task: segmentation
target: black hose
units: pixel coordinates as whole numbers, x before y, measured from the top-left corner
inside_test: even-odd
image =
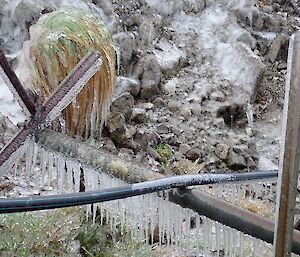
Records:
[[[0,213],[7,213],[31,211],[66,207],[82,205],[95,203],[125,198],[159,191],[177,187],[183,187],[197,185],[213,184],[217,183],[261,179],[276,177],[278,176],[278,171],[274,170],[273,171],[241,173],[221,174],[208,174],[186,175],[169,177],[161,179],[124,186],[97,191],[81,192],[77,193],[43,196],[26,197],[7,199],[0,199]]]

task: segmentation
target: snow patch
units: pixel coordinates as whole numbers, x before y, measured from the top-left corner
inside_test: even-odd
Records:
[[[261,170],[265,171],[270,170],[278,170],[278,165],[277,165],[270,160],[270,159],[263,156],[262,155],[259,159],[258,164],[258,169]]]
[[[15,100],[13,95],[8,88],[1,77],[0,78],[0,113],[6,117],[15,125],[19,123],[23,123],[26,119],[27,118],[21,107],[16,100]]]
[[[181,59],[184,58],[184,52],[177,48],[175,44],[171,42],[164,39],[156,46],[160,49],[155,49],[153,52],[156,57],[158,62],[162,69],[163,70],[170,70],[174,68],[178,65]]]

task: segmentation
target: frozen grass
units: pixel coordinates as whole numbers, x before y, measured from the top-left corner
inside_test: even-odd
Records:
[[[124,228],[118,232],[118,229],[113,232],[108,224],[100,225],[97,221],[94,223],[84,221],[84,208],[79,207],[75,208],[67,208],[50,211],[21,213],[17,214],[2,214],[0,217],[0,256],[35,256],[83,256],[106,257],[116,257],[147,256],[152,257],[160,255],[153,251],[150,245],[133,239],[130,232],[124,232]]]
[[[88,223],[83,225],[79,234],[77,238],[81,244],[81,249],[80,251],[83,256],[104,257],[139,257],[146,256],[152,257],[159,256],[158,253],[154,252],[149,244],[146,244],[133,239],[130,232],[120,233],[122,232],[113,233],[109,225],[100,226],[99,223],[92,224]]]
[[[83,208],[68,208],[53,211],[13,214],[2,214],[0,217],[0,256],[61,256],[74,253],[75,257],[76,250],[72,252],[74,241],[80,227],[83,214]]]
[[[25,45],[25,58],[32,71],[33,86],[32,90],[45,98],[49,95],[88,51],[94,49],[101,52],[103,60],[103,64],[98,72],[92,77],[73,103],[66,109],[64,113],[66,120],[68,131],[70,135],[77,135],[94,136],[99,134],[106,118],[108,109],[110,104],[112,91],[115,83],[115,52],[111,44],[111,36],[107,30],[98,14],[72,8],[63,8],[43,16],[31,29],[31,40]]]

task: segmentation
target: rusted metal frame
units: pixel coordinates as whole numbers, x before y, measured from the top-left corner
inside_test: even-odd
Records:
[[[299,165],[300,145],[300,74],[300,31],[291,36],[289,48],[286,88],[284,109],[283,116],[284,128],[283,126],[284,143],[281,148],[279,170],[279,177],[276,212],[276,221],[274,241],[273,254],[274,257],[287,257],[291,255],[292,235],[294,221],[295,207],[295,203],[297,188],[297,181]]]
[[[32,135],[38,126],[38,122],[35,116],[24,126],[24,128],[4,147],[0,152],[0,168],[5,162],[9,160],[9,159],[16,150],[24,144],[28,137]]]
[[[257,214],[251,212],[226,201],[203,192],[199,190],[189,190],[181,189],[170,193],[170,200],[186,208],[190,208],[201,215],[204,215],[225,225],[236,229],[244,233],[272,244],[274,233],[274,222]],[[121,178],[129,183],[133,183],[163,178],[163,175],[152,171],[139,165],[132,163],[128,163],[111,154],[89,145],[76,139],[72,138],[60,133],[45,129],[39,136],[38,143],[44,148],[61,153],[72,158],[79,159],[84,163],[95,168],[99,168],[103,171]],[[300,254],[300,232],[294,229],[293,252]],[[128,171],[126,175],[119,173],[113,169],[112,163],[121,161]]]
[[[218,222],[242,232],[251,236],[262,240],[268,243],[272,244],[273,242],[275,222],[269,219],[255,213],[249,211],[226,201],[199,190],[178,189],[173,192],[170,192],[170,200],[186,208],[190,208],[196,212]],[[297,254],[300,254],[300,232],[294,229],[293,231],[293,240],[291,240],[292,251]]]
[[[84,86],[87,82],[95,73],[100,67],[102,63],[101,55],[100,52],[94,51],[90,51],[72,70],[52,94],[51,96],[47,98],[43,104],[41,111],[41,117],[44,121],[58,104],[62,103],[58,110],[54,111],[58,114],[68,105],[69,105],[76,96]],[[83,82],[78,82],[83,78],[85,78]]]
[[[43,128],[48,125],[49,121],[45,124],[45,122],[51,111],[59,105],[61,101],[65,101],[65,104],[61,106],[56,112],[58,113],[69,104],[72,100],[79,92],[90,77],[92,77],[99,68],[102,62],[100,53],[96,51],[91,51],[75,66],[69,74],[58,87],[58,89],[39,107],[30,120],[18,134],[0,151],[0,169],[11,157],[16,150],[24,144],[28,137],[33,135],[34,132],[38,129]],[[70,95],[68,99],[63,99],[71,92],[76,85],[76,90]],[[86,77],[83,84],[77,84],[84,75]],[[20,91],[25,90],[20,83],[19,85],[21,89]]]
[[[27,93],[27,92],[10,66],[6,57],[3,51],[0,48],[0,65],[8,79],[16,91],[25,106],[31,115],[34,115],[36,111],[36,107],[35,106],[33,97]]]

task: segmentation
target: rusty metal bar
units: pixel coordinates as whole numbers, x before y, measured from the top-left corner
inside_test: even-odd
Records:
[[[36,108],[34,103],[34,99],[30,96],[22,85],[18,78],[10,66],[6,57],[2,50],[0,48],[0,65],[3,70],[9,81],[12,85],[20,98],[31,115],[34,115],[36,111]]]
[[[300,69],[300,31],[291,36],[289,47],[288,65],[286,86],[285,101],[283,116],[284,126],[283,130],[284,140],[284,144],[282,146],[280,155],[278,192],[277,197],[276,220],[273,255],[275,257],[287,257],[291,255],[292,235],[295,210],[295,203],[297,188],[297,180],[299,164],[300,146],[300,77],[299,73]]]
[[[13,153],[19,149],[25,142],[28,138],[28,137],[32,136],[33,132],[34,132],[38,125],[37,119],[34,116],[19,133],[0,151],[0,169],[1,169],[3,165],[11,159]]]
[[[55,90],[50,97],[45,100],[42,106],[41,120],[42,119],[48,124],[58,115],[59,115],[64,108],[68,106],[88,81],[99,69],[102,63],[101,54],[100,52],[93,50],[88,53],[71,71]]]
[[[209,218],[230,227],[238,230],[253,237],[257,238],[269,243],[273,243],[274,230],[275,224],[273,221],[255,213],[249,211],[226,201],[199,190],[193,190],[179,189],[170,194],[170,200],[184,207],[189,208],[201,215],[204,215]],[[300,254],[300,232],[296,230],[293,230],[293,240],[291,240],[292,250],[295,254]]]
[[[100,53],[95,51],[91,51],[78,63],[48,99],[46,99],[43,105],[35,111],[34,115],[31,119],[17,135],[0,151],[0,168],[1,170],[6,162],[7,164],[11,160],[13,153],[17,151],[34,132],[37,128],[45,127],[65,108],[80,91],[86,83],[95,73],[99,68],[102,62]],[[25,89],[19,84],[21,91]],[[7,59],[2,58],[2,61]]]

